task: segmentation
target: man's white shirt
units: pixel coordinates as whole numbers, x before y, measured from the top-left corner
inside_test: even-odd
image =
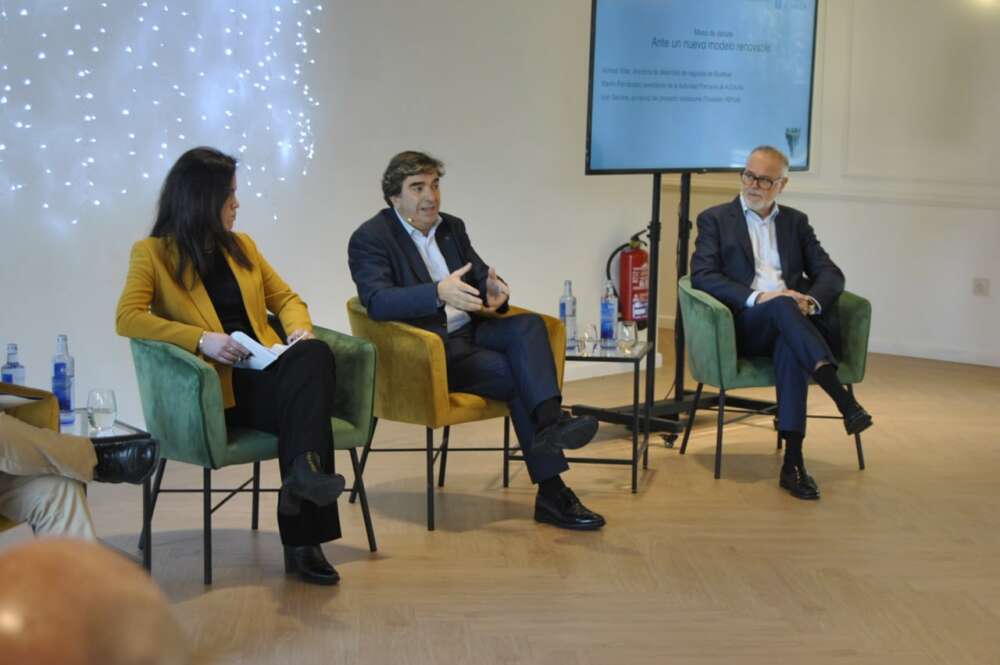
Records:
[[[786,284],[783,279],[778,249],[775,220],[780,210],[778,204],[774,204],[770,213],[762,218],[758,213],[751,209],[741,193],[739,198],[745,218],[753,251],[755,267],[755,277],[751,284],[752,293],[745,302],[747,307],[753,307],[759,295],[764,292],[787,289]],[[815,313],[819,313],[820,305],[813,297],[807,296],[815,305]]]
[[[435,240],[436,232],[442,221],[440,215],[426,236],[404,219],[398,212],[394,210],[399,220],[416,247],[432,279],[436,283],[448,277],[450,273],[446,262]],[[446,304],[444,306],[447,319],[447,332],[451,333],[461,328],[471,321],[470,315],[466,312]]]

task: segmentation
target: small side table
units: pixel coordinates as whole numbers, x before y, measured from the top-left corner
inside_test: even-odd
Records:
[[[641,442],[639,438],[640,424],[639,400],[640,382],[640,365],[643,359],[652,362],[650,356],[651,344],[647,342],[639,342],[627,353],[617,350],[596,349],[592,354],[567,353],[566,360],[577,362],[600,362],[631,363],[633,367],[633,390],[632,413],[632,453],[630,459],[614,458],[585,458],[567,457],[569,461],[580,463],[624,465],[631,465],[631,493],[637,493],[639,460],[641,456],[643,469],[648,468],[648,455],[650,412],[650,404],[648,400],[643,400],[643,434]],[[592,412],[593,408],[580,405],[569,406],[574,415],[585,415]]]
[[[110,441],[123,441],[150,438],[149,433],[129,424],[116,419],[112,429],[100,431],[90,428],[88,421],[86,407],[73,409],[74,417],[74,422],[70,424],[60,424],[60,431],[65,434],[69,434]]]

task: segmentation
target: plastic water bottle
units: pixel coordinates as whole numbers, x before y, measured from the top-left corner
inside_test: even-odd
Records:
[[[7,360],[0,370],[0,379],[3,383],[22,385],[26,385],[26,368],[18,362],[18,347],[16,343],[9,343],[7,346]]]
[[[68,339],[66,335],[62,334],[57,336],[56,351],[53,361],[52,391],[58,400],[60,412],[60,424],[74,424],[75,416],[73,412],[74,400],[74,386],[75,364],[73,357],[68,352]]]
[[[565,280],[564,285],[564,291],[559,301],[559,316],[565,327],[566,335],[566,345],[567,349],[575,351],[577,347],[576,304],[576,298],[572,292],[572,284],[571,280]]]
[[[606,280],[604,284],[603,294],[600,302],[600,344],[602,349],[615,349],[617,345],[616,338],[616,329],[618,309],[618,298],[616,297],[613,285],[610,280]]]

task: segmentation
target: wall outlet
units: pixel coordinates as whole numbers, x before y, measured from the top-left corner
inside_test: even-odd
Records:
[[[978,277],[973,278],[973,295],[977,296],[986,297],[990,296],[990,278]]]

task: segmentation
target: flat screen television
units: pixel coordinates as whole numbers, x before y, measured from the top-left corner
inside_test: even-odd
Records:
[[[751,149],[766,144],[780,148],[789,156],[791,170],[808,170],[817,11],[817,0],[592,0],[586,163],[586,174],[697,172],[735,171],[742,168]]]

